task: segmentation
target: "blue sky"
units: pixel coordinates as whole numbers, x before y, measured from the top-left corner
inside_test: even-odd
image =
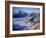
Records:
[[[13,9],[14,11],[19,10],[23,11],[27,13],[35,12],[38,11],[36,12],[40,11],[40,8],[33,8],[29,7],[31,8],[27,7],[13,7]]]

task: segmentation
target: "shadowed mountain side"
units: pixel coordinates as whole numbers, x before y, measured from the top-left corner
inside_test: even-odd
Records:
[[[13,14],[13,18],[17,18],[26,17],[28,14],[24,12],[20,11],[18,12],[20,13],[17,13]]]

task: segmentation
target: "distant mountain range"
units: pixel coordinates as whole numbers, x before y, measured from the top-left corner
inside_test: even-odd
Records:
[[[15,12],[17,11],[13,12],[13,18],[20,18],[28,16],[36,16],[41,14],[35,12],[29,13],[27,13],[23,11],[18,10],[20,11]]]

